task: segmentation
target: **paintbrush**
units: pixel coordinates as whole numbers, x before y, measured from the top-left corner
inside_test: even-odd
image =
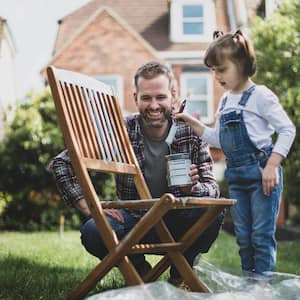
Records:
[[[169,145],[172,143],[176,133],[177,127],[176,123],[173,121],[171,128],[170,127],[169,133],[166,139],[165,138],[165,142]],[[184,99],[181,103],[180,107],[178,111],[178,113],[182,113],[186,105],[186,99]]]

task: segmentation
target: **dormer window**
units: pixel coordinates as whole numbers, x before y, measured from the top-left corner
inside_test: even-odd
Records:
[[[215,10],[214,1],[196,0],[172,0],[170,10],[170,19],[171,27],[170,37],[172,42],[209,42],[212,38],[212,34],[216,27],[215,16]]]
[[[203,35],[204,31],[203,7],[202,5],[191,4],[189,5],[183,5],[182,8],[182,30],[184,35]]]

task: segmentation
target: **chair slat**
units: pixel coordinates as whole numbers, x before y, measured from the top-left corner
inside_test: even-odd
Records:
[[[130,253],[134,253],[135,254],[140,253],[155,254],[159,254],[166,253],[171,250],[174,251],[179,250],[183,247],[183,243],[177,242],[173,242],[175,243],[170,243],[150,244],[139,244],[132,246]]]
[[[102,112],[98,110],[95,102],[93,98],[92,91],[87,89],[83,89],[89,110],[90,117],[94,126],[95,131],[98,142],[102,156],[102,159],[106,161],[111,161],[112,159],[108,148],[104,130],[105,126],[103,122]]]
[[[64,82],[60,82],[64,97],[64,103],[67,110],[67,116],[69,120],[71,123],[73,131],[72,131],[75,137],[75,139],[79,148],[81,152],[84,156],[87,156],[85,149],[82,146],[81,137],[83,136],[82,133],[78,127],[77,120],[76,122],[77,117],[76,115],[77,113],[75,108],[74,110],[74,104],[70,95],[69,85],[68,84]]]
[[[118,105],[116,97],[112,96],[111,95],[112,100],[110,103],[112,113],[111,114],[114,118],[115,116],[116,127],[117,133],[121,142],[121,147],[123,151],[125,158],[125,160],[131,163],[136,163],[135,155],[134,154],[132,150],[132,145],[131,147],[130,141],[128,137],[127,131],[123,131],[125,130],[124,124],[121,124],[121,122],[124,122],[122,117],[122,113],[119,105]],[[150,197],[150,192],[149,195]]]
[[[81,133],[82,131],[82,139],[81,137],[82,146],[85,150],[87,157],[96,157],[96,155],[95,151],[91,142],[91,138],[89,130],[89,126],[90,118],[89,114],[87,113],[85,99],[83,95],[79,93],[77,93],[78,89],[72,85],[70,85],[73,96],[74,103],[76,108],[78,112],[77,116],[78,128],[79,126]]]
[[[93,94],[93,98],[97,112],[98,112],[100,119],[102,123],[104,136],[106,145],[107,146],[107,150],[110,156],[110,160],[117,162],[117,161],[121,161],[120,158],[116,157],[117,150],[114,146],[112,141],[112,137],[113,133],[111,127],[111,121],[107,113],[107,108],[104,101],[104,97],[103,94],[100,94],[100,99],[99,96],[99,92],[98,95]]]
[[[119,146],[116,141],[117,140],[119,139],[116,129],[117,129],[115,125],[114,126],[115,121],[114,117],[111,113],[110,109],[109,108],[109,103],[111,100],[109,96],[102,93],[100,95],[99,91],[97,94],[97,98],[99,106],[103,109],[105,122],[106,122],[108,131],[108,139],[112,142],[108,144],[111,146],[111,153],[115,160],[116,161],[120,162],[124,161],[122,156],[121,155]],[[102,101],[99,100],[101,99]]]
[[[101,154],[100,145],[99,145],[97,140],[95,128],[90,117],[90,114],[88,109],[87,100],[83,91],[84,89],[83,87],[75,86],[76,88],[76,92],[81,100],[81,104],[85,119],[86,138],[88,144],[91,149],[92,154],[93,154],[91,158],[101,158]]]
[[[130,162],[130,158],[126,150],[126,146],[124,144],[124,139],[121,141],[120,137],[122,136],[121,131],[122,124],[119,123],[119,119],[116,110],[114,109],[115,105],[114,104],[115,98],[112,96],[106,95],[105,100],[106,105],[109,112],[109,114],[112,118],[112,122],[113,132],[115,132],[118,134],[114,135],[114,141],[115,145],[119,152],[120,159],[121,161]]]

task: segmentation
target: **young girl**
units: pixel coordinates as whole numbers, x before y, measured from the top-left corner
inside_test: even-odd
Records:
[[[254,51],[249,40],[239,30],[233,34],[224,34],[218,31],[214,33],[214,40],[206,51],[204,62],[213,72],[216,80],[227,90],[221,98],[216,115],[216,128],[210,128],[188,114],[178,113],[175,118],[184,120],[200,136],[211,145],[222,149],[226,157],[227,166],[225,177],[229,184],[229,192],[231,198],[237,199],[237,204],[232,207],[231,211],[240,254],[243,273],[248,276],[266,276],[275,269],[276,257],[276,251],[275,230],[282,189],[282,170],[280,164],[282,159],[286,157],[295,137],[295,128],[280,104],[275,94],[264,85],[256,85],[250,78],[255,73],[256,65]],[[274,145],[272,143],[272,136],[275,131],[278,136]]]

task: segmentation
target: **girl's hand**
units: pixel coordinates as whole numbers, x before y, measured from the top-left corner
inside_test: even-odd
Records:
[[[281,154],[274,152],[273,151],[267,162],[265,167],[262,171],[262,180],[263,192],[266,196],[270,195],[273,189],[279,182],[279,177],[278,168],[283,158]]]
[[[268,164],[267,164],[265,168],[262,171],[262,177],[263,193],[267,196],[269,196],[271,193],[273,189],[279,182],[278,168],[279,167]]]
[[[180,121],[187,123],[185,124],[191,127],[195,133],[197,135],[201,137],[204,131],[205,125],[200,121],[191,115],[186,113],[175,113],[174,118]]]

